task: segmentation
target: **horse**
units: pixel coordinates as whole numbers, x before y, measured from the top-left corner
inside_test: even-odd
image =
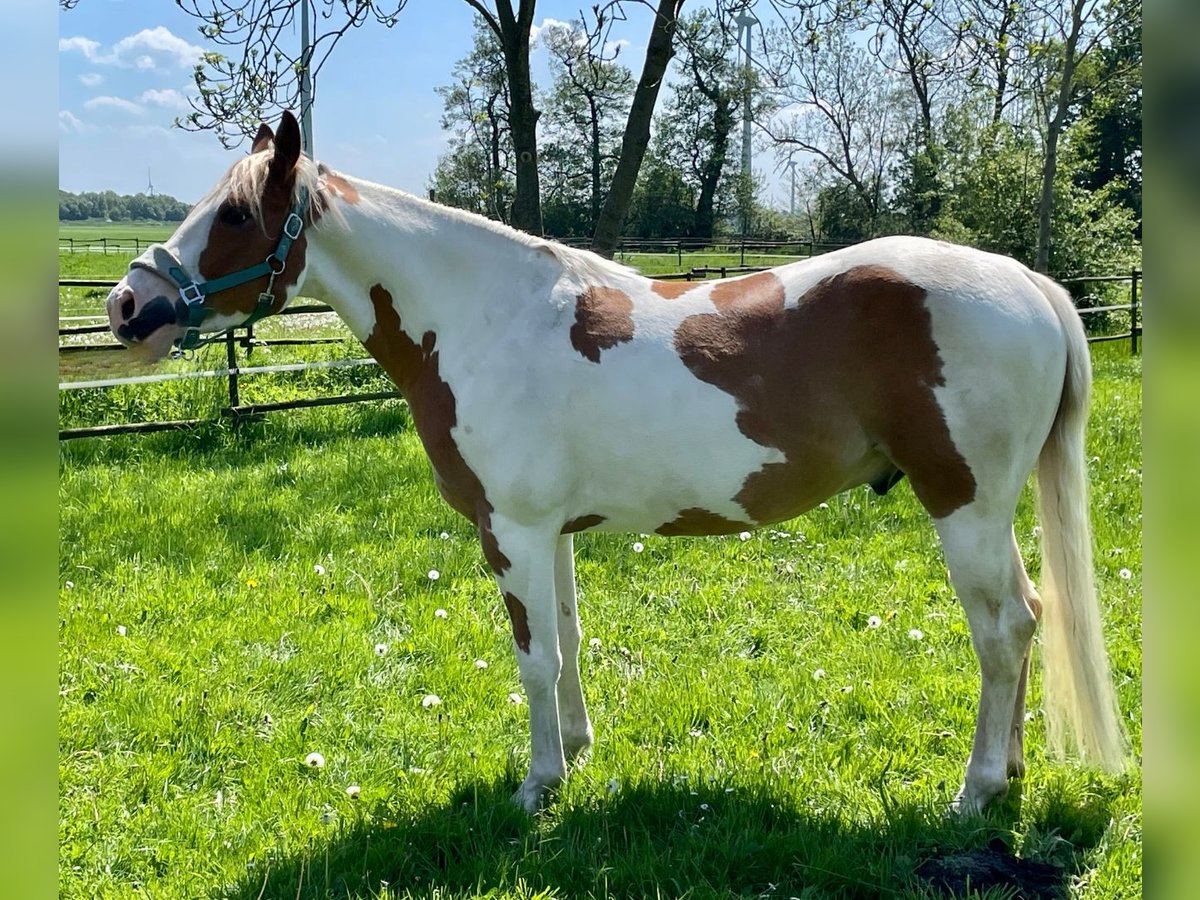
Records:
[[[1047,743],[1053,751],[1113,773],[1127,765],[1130,752],[1109,669],[1093,577],[1084,449],[1092,366],[1081,320],[1064,288],[1010,258],[918,237],[885,237],[750,275],[695,283],[655,281],[607,259],[336,171],[304,154],[297,120],[285,111],[276,131],[262,124],[248,154],[239,158],[168,239],[135,259],[106,302],[117,340],[152,359],[283,309],[301,292],[331,306],[400,388],[445,502],[472,522],[506,608],[530,718],[531,766],[513,801],[533,812],[594,744],[578,666],[581,637],[574,572],[573,535],[597,530],[695,536],[731,534],[791,519],[839,492],[867,483],[881,494],[906,477],[940,538],[953,587],[964,609],[982,674],[976,728],[953,811],[976,814],[1025,773],[1025,703],[1032,639],[1041,622]],[[1041,594],[1023,566],[1012,526],[1019,495],[1036,466],[1043,551]]]

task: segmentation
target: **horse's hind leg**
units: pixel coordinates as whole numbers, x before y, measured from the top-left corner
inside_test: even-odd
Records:
[[[978,812],[992,799],[1006,792],[1013,751],[1012,741],[1018,717],[1023,728],[1024,708],[1023,693],[1026,677],[1028,653],[1037,620],[1026,600],[1024,568],[1014,565],[1011,519],[985,515],[975,502],[935,522],[942,541],[952,581],[966,613],[981,669],[981,687],[975,734],[963,785],[954,803],[956,810],[967,813]]]
[[[1014,710],[1009,746],[1007,774],[1011,778],[1023,778],[1025,773],[1024,748],[1025,701],[1030,666],[1030,648],[1027,648],[1023,661]],[[1011,541],[1015,570],[1022,588],[1022,596],[1036,622],[1040,622],[1042,607],[1041,600],[1033,583],[1028,576],[1021,558],[1015,535],[1013,533]]]

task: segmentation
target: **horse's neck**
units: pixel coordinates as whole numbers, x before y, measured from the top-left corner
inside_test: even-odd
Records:
[[[462,326],[486,313],[490,318],[511,312],[504,307],[536,301],[536,286],[552,284],[560,268],[552,253],[540,251],[536,243],[467,215],[429,203],[395,190],[355,179],[347,179],[357,194],[354,203],[335,198],[344,223],[333,220],[311,233],[308,254],[310,270],[302,293],[332,305],[360,340],[368,338],[377,320],[370,293],[378,284],[390,294],[406,331],[418,335],[430,330],[440,333]]]

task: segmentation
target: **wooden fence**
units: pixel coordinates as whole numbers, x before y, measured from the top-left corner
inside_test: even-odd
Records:
[[[386,391],[303,398],[271,403],[245,404],[241,403],[241,378],[249,375],[377,365],[373,359],[332,360],[269,366],[241,366],[237,360],[237,348],[242,348],[248,361],[255,346],[294,346],[345,342],[350,338],[289,338],[265,340],[254,337],[252,327],[225,332],[226,368],[193,372],[140,376],[93,381],[64,382],[59,385],[60,390],[100,389],[124,385],[153,383],[192,378],[223,378],[227,379],[228,403],[221,407],[219,415],[230,419],[234,424],[259,417],[268,412],[399,398],[398,391]],[[1089,342],[1124,340],[1129,342],[1131,355],[1139,352],[1141,333],[1141,270],[1133,269],[1128,275],[1074,276],[1057,279],[1065,285],[1081,285],[1129,282],[1129,298],[1127,303],[1079,308],[1081,316],[1123,311],[1129,314],[1130,328],[1128,332],[1090,336]],[[123,423],[63,429],[59,433],[60,440],[131,433],[143,433],[191,428],[214,420],[196,418],[178,420]],[[723,266],[694,268],[688,271],[655,276],[662,280],[705,280],[712,274],[722,278],[734,275],[765,270],[766,267]],[[111,330],[107,324],[59,327],[59,337],[107,333]],[[121,344],[109,342],[101,344],[59,344],[60,354],[92,350],[124,350]],[[306,304],[287,308],[278,315],[291,316],[331,313],[332,309],[324,304]],[[113,287],[117,282],[109,280],[62,279],[59,287]],[[79,319],[107,318],[98,316]]]

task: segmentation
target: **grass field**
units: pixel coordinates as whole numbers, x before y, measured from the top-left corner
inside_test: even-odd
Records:
[[[1032,684],[1028,778],[982,821],[957,822],[942,817],[968,755],[979,677],[965,621],[948,584],[932,528],[905,483],[881,499],[860,488],[793,522],[740,539],[586,535],[577,538],[585,686],[598,737],[594,755],[540,815],[529,818],[507,802],[527,764],[527,721],[505,613],[470,528],[440,500],[402,403],[277,414],[234,432],[216,424],[194,432],[65,442],[60,450],[60,896],[67,898],[304,898],[612,896],[933,897],[917,872],[925,862],[992,846],[1057,867],[1050,886],[1086,898],[1138,897],[1142,886],[1141,777],[1100,777],[1045,758],[1038,679]],[[1141,363],[1122,345],[1093,346],[1097,377],[1089,446],[1099,585],[1120,700],[1136,748],[1141,751]],[[1039,566],[1029,491],[1016,526],[1031,573]],[[977,896],[1012,898],[1013,889],[995,888]]]

